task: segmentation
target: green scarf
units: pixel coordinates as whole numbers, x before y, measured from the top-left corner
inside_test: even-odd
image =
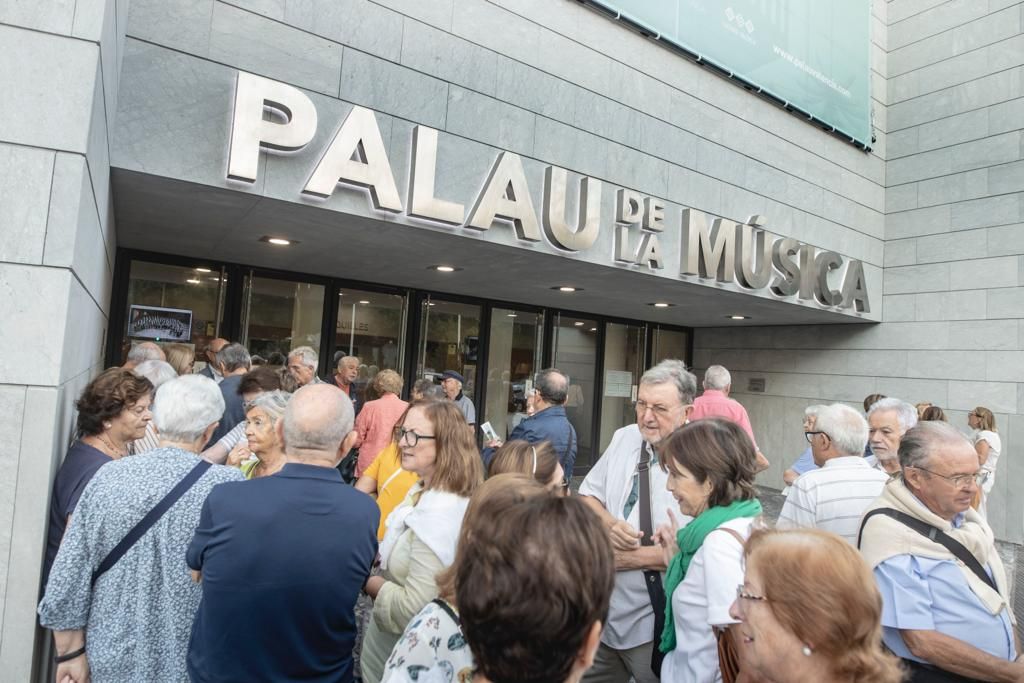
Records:
[[[677,542],[680,550],[673,558],[667,568],[664,583],[664,590],[666,597],[665,620],[659,648],[665,654],[676,648],[676,637],[673,618],[672,603],[672,594],[684,579],[692,559],[703,543],[707,535],[724,523],[737,518],[754,517],[762,514],[762,506],[758,500],[754,500],[736,501],[727,506],[718,506],[707,509],[677,532]]]

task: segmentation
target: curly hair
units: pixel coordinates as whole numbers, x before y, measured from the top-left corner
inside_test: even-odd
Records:
[[[812,643],[814,651],[831,664],[832,680],[843,680],[855,683],[897,683],[903,679],[898,658],[883,649],[881,624],[882,600],[871,571],[859,553],[839,536],[816,529],[787,530],[755,530],[745,545],[746,569],[756,571],[761,580],[766,603],[782,628],[787,630],[803,643]]]
[[[76,427],[78,437],[98,435],[104,431],[103,423],[116,417],[137,402],[144,396],[154,391],[153,384],[147,379],[123,368],[111,368],[101,373],[86,386],[76,403],[78,412]]]

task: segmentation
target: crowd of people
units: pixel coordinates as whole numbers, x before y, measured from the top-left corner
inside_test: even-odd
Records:
[[[507,437],[478,446],[475,411],[457,371],[414,383],[405,401],[402,376],[385,369],[357,392],[358,358],[340,355],[332,378],[320,379],[316,350],[298,346],[276,364],[257,365],[241,344],[215,339],[198,374],[184,345],[136,344],[123,367],[109,369],[92,380],[78,399],[76,436],[54,481],[39,619],[54,634],[56,683],[161,681],[572,682],[771,682],[1024,681],[1007,579],[984,513],[1001,447],[992,412],[978,406],[968,416],[972,439],[948,424],[942,409],[872,394],[859,411],[843,403],[809,406],[802,427],[809,447],[785,473],[786,499],[774,528],[765,518],[754,479],[768,466],[745,408],[731,397],[731,376],[723,366],[708,367],[699,397],[696,376],[679,360],[665,360],[644,372],[637,386],[636,422],[618,429],[575,493],[570,492],[578,438],[565,410],[570,378],[553,367],[538,373],[525,417]]]

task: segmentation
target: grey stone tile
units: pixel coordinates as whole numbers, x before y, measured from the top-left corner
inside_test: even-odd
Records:
[[[452,28],[453,0],[432,0],[426,3],[421,0],[374,0],[380,5],[385,6],[397,12],[447,31]]]
[[[1011,318],[1024,318],[1024,288],[1018,287],[1000,289],[991,289],[986,292],[987,302],[987,315],[988,319]]]
[[[608,157],[612,143],[580,130],[540,116],[536,122],[535,157],[541,161],[551,163],[574,172],[599,178],[608,178]]]
[[[0,99],[0,141],[56,149],[84,152],[87,146],[89,118],[96,81],[95,77],[99,54],[99,46],[83,41],[0,25],[0,44],[6,47],[0,51],[0,88],[6,95]]]
[[[1021,157],[1020,153],[1021,135],[1020,131],[1013,131],[966,144],[958,145],[952,148],[951,171],[955,172],[985,167],[1017,160]]]
[[[107,125],[108,118],[105,108],[105,100],[101,91],[97,91],[93,100],[89,134],[89,139],[86,156],[92,182],[92,192],[98,203],[104,201],[110,194],[110,176],[109,147]],[[99,65],[97,65],[97,79],[100,79]],[[101,221],[106,224],[106,216],[101,216]]]
[[[8,0],[0,5],[0,24],[60,34],[70,34],[73,24],[76,5],[76,0]]]
[[[918,207],[918,183],[908,183],[908,184],[885,188],[885,212],[889,213],[914,209]]]
[[[665,121],[669,120],[672,94],[675,90],[669,86],[636,69],[614,60],[610,66],[609,80],[604,90],[611,96],[625,104],[654,117]]]
[[[909,101],[891,105],[888,109],[890,131],[897,131],[908,127],[942,119],[970,110],[976,109],[1013,99],[1021,95],[1021,71],[1019,67],[987,76]]]
[[[582,88],[576,88],[575,95],[574,118],[573,123],[576,127],[612,141],[635,147],[640,144],[639,116],[638,112],[623,105],[616,101]]]
[[[444,128],[448,96],[448,83],[403,67],[354,50],[347,50],[342,71],[341,98],[379,111],[437,128]]]
[[[0,320],[18,320],[18,325],[0,325],[0,374],[9,384],[57,385],[61,370],[59,361],[65,341],[64,317],[68,307],[68,292],[72,276],[69,270],[0,263]]]
[[[304,88],[332,95],[337,93],[342,64],[342,47],[338,44],[229,5],[218,3],[214,7],[210,32],[209,56],[214,60],[237,68]]]
[[[211,22],[215,4],[214,0],[131,0],[128,13],[127,34],[132,37],[137,38],[201,56],[207,56],[209,52]]]
[[[920,140],[919,151],[926,151],[945,147],[978,139],[987,135],[989,131],[989,109],[983,108],[948,117],[940,120],[926,123],[909,130],[918,130]]]
[[[1024,191],[1024,161],[1014,162],[992,167],[987,170],[988,187],[991,194],[1004,194]]]
[[[1019,97],[1015,99],[993,105],[986,110],[989,115],[989,133],[996,134],[1019,129],[1020,122],[1024,117],[1024,98]]]
[[[959,261],[951,267],[950,280],[950,290],[976,289],[983,286],[987,288],[1012,287],[1017,286],[1019,277],[1018,269],[1019,261],[1017,256],[1008,256],[982,259]]]
[[[988,185],[989,169],[982,169],[943,176],[942,177],[923,180],[917,183],[918,191],[918,206],[924,207],[982,198],[990,194]]]
[[[451,32],[465,39],[493,50],[512,59],[536,66],[546,64],[538,59],[540,53],[541,33],[546,30],[526,19],[484,0],[454,0]]]
[[[886,239],[897,239],[950,231],[952,209],[951,205],[940,205],[933,207],[894,213],[886,215]]]
[[[408,67],[488,95],[495,95],[496,89],[498,54],[420,22],[405,18],[401,55],[401,63]]]
[[[33,264],[41,264],[46,233],[46,225],[55,153],[51,151],[0,143],[0,224],[2,228],[3,238],[0,242],[0,261]]]
[[[74,13],[74,21],[71,32],[73,36],[99,42],[105,30],[103,26],[112,22],[114,11],[114,3],[107,0],[77,0]],[[110,39],[114,38],[116,34],[108,33]]]
[[[959,261],[971,258],[983,258],[987,256],[987,234],[985,230],[962,231],[925,236],[917,238],[917,262],[921,264],[946,261]]]
[[[975,321],[949,322],[949,349],[957,349],[978,351],[985,350],[1015,350],[1019,349],[1018,326],[1017,321],[1009,320],[984,321],[976,320]]]
[[[1017,224],[988,228],[988,256],[996,256],[1010,254],[1024,254],[1024,225]]]
[[[404,18],[399,14],[368,0],[287,0],[286,17],[287,23],[338,43],[361,50],[397,63],[401,56]]]
[[[897,185],[952,173],[952,153],[950,147],[937,150],[920,153],[911,156],[898,158],[888,162],[886,168],[886,180],[888,185]]]
[[[69,342],[63,345],[59,370],[60,382],[64,383],[74,377],[88,372],[102,360],[102,349],[107,327],[107,318],[90,295],[77,280],[71,279],[69,283],[66,307],[66,318],[60,325],[69,334]],[[73,335],[74,343],[70,342],[70,335]]]
[[[986,318],[986,291],[981,289],[931,293],[921,293],[916,295],[916,319],[920,321],[961,320],[977,320]]]
[[[915,295],[907,294],[909,295],[893,295],[883,297],[883,322],[896,322],[911,321],[916,319],[915,306]]]
[[[968,0],[954,0],[939,7],[934,7],[909,17],[905,20],[890,25],[888,38],[890,51],[926,37],[937,34],[957,26],[982,17],[989,12],[985,3]]]
[[[950,267],[948,263],[934,264],[889,268],[885,272],[884,291],[885,295],[937,291],[949,290]]]
[[[259,14],[278,21],[285,21],[287,0],[217,0],[220,2],[238,7],[240,9]]]
[[[976,350],[960,351],[927,350],[929,351],[908,351],[908,359],[907,376],[916,378],[933,379],[966,380],[976,380],[985,376],[985,356]]]
[[[917,264],[917,240],[913,239],[908,239],[904,240],[893,240],[886,242],[884,249],[884,263],[885,267],[913,265]]]
[[[1020,222],[1022,220],[1020,194],[998,196],[962,202],[951,205],[950,210],[950,225],[953,230],[962,230],[983,227],[1003,225]]]
[[[448,132],[460,135],[507,150],[526,155],[532,155],[534,150],[534,133],[537,116],[532,112],[512,106],[498,100],[453,85],[449,87],[448,108],[446,122]]]
[[[712,178],[689,168],[670,164],[668,186],[667,199],[687,207],[693,208],[713,215],[720,216],[724,213],[724,191],[726,186]],[[782,217],[776,212],[772,219],[781,223]]]
[[[522,63],[498,54],[495,94],[499,99],[567,124],[572,124],[574,120],[577,86]]]

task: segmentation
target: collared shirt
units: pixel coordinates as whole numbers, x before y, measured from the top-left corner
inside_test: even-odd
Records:
[[[900,634],[900,630],[933,630],[964,642],[994,656],[1011,661],[1017,658],[1009,609],[1002,609],[998,615],[993,616],[971,589],[962,570],[954,560],[940,560],[905,554],[895,556],[880,563],[874,568],[874,575],[883,601],[882,622],[884,643],[898,657],[924,662],[912,654]],[[962,512],[951,521],[954,528],[962,526],[965,517]],[[991,575],[991,569],[986,566],[986,572]]]
[[[218,384],[223,381],[224,377],[219,371],[215,369],[211,363],[206,363],[202,370],[198,373],[213,380]]]
[[[793,483],[777,522],[777,528],[817,528],[837,534],[855,546],[861,519],[865,510],[881,493],[888,479],[886,474],[869,466],[861,455],[831,458],[820,468],[803,474]]]
[[[736,423],[747,433],[757,450],[757,444],[746,409],[738,402],[728,397],[723,391],[712,389],[705,389],[703,394],[695,399],[689,418],[691,422],[704,418],[719,417]]]
[[[191,580],[184,556],[197,525],[203,501],[216,484],[243,479],[238,469],[214,465],[91,587],[91,573],[119,542],[199,461],[197,454],[167,447],[109,463],[99,469],[82,495],[54,563],[39,611],[41,625],[55,630],[86,629],[87,652],[93,683],[129,681],[186,681],[185,659],[192,621],[201,596],[200,587]]]
[[[580,488],[579,494],[596,497],[614,518],[623,519],[635,528],[639,529],[639,505],[634,505],[627,517],[623,513],[632,488],[644,440],[637,425],[633,424],[617,430],[605,452],[589,472]],[[615,584],[611,599],[608,622],[602,634],[602,642],[615,649],[629,649],[653,641],[654,615],[642,570],[616,571]],[[653,529],[669,521],[667,512],[671,507],[683,527],[692,519],[680,513],[678,504],[667,489],[667,474],[658,465],[649,469]]]
[[[205,501],[199,524],[187,553],[188,567],[202,571],[202,602],[196,614],[188,654],[188,670],[194,682],[256,680],[351,681],[353,670],[351,653],[356,638],[355,604],[377,552],[376,530],[380,513],[371,498],[344,484],[337,469],[289,462],[274,476],[218,486]]]
[[[463,413],[466,419],[467,424],[472,425],[476,425],[476,419],[475,408],[471,400],[461,392],[453,400]]]
[[[524,440],[532,444],[547,440],[554,450],[567,477],[572,475],[577,453],[577,436],[574,428],[567,418],[564,406],[555,404],[524,419],[516,425],[507,440]],[[493,456],[495,449],[485,448],[483,454],[485,463],[489,463]]]

